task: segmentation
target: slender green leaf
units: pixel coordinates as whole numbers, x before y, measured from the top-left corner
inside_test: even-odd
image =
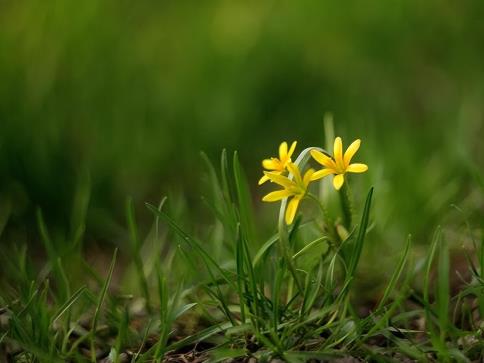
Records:
[[[51,321],[51,325],[55,324],[55,323],[65,312],[69,310],[74,303],[83,295],[86,289],[86,286],[83,286],[77,290],[58,310],[53,316]]]
[[[114,251],[112,259],[109,267],[108,274],[99,296],[97,304],[95,310],[91,328],[91,359],[94,363],[96,360],[96,356],[95,339],[97,328],[98,321],[102,306],[107,294],[108,288],[111,282],[117,257],[118,250],[117,247]]]
[[[126,217],[130,233],[130,242],[132,255],[138,276],[139,282],[144,299],[145,298],[148,311],[151,311],[150,297],[147,279],[144,270],[143,263],[141,255],[141,250],[142,244],[140,240],[137,225],[135,219],[133,202],[131,198],[128,198],[126,202]]]
[[[409,235],[407,239],[404,251],[397,265],[397,267],[394,271],[390,280],[387,286],[376,310],[377,311],[381,309],[385,304],[390,295],[394,290],[397,283],[404,269],[405,265],[407,261],[411,243],[411,236]]]

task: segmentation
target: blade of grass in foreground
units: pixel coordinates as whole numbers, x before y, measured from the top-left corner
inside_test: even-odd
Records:
[[[149,313],[151,310],[150,298],[147,280],[144,272],[143,263],[141,256],[141,249],[142,245],[139,239],[138,228],[135,220],[133,202],[131,198],[128,198],[126,202],[126,217],[129,228],[130,236],[130,243],[131,249],[133,256],[133,260],[135,264],[143,297],[145,298],[147,309]]]
[[[409,235],[407,239],[404,251],[400,259],[396,269],[395,269],[389,282],[380,301],[378,306],[375,310],[376,313],[383,307],[390,295],[394,290],[397,282],[398,282],[406,264],[411,244],[411,235]]]
[[[96,362],[96,357],[95,340],[98,320],[101,309],[106,296],[109,285],[110,285],[116,261],[118,249],[116,248],[114,251],[111,263],[109,268],[107,277],[100,293],[97,305],[95,311],[92,323],[91,330],[91,358],[92,362]]]
[[[240,232],[238,230],[237,234],[236,255],[236,265],[237,279],[238,297],[240,306],[240,310],[241,322],[245,324],[246,318],[245,290],[246,286],[245,282],[244,263],[244,254],[243,248],[240,242],[240,238],[239,236]]]
[[[437,287],[436,303],[440,330],[440,345],[444,348],[446,345],[446,339],[449,327],[449,306],[450,294],[449,271],[449,253],[447,243],[445,238],[441,238],[441,242],[439,248]],[[447,357],[447,349],[444,349],[444,356]]]
[[[70,291],[69,282],[66,277],[65,273],[62,267],[61,261],[59,258],[59,253],[50,235],[47,227],[44,220],[42,212],[40,209],[37,209],[36,217],[37,219],[37,223],[42,242],[47,253],[49,264],[49,269],[51,270],[54,277],[59,284],[58,289],[58,293],[62,299],[67,300],[70,296]]]
[[[7,331],[1,336],[0,337],[0,344],[4,343],[3,342],[3,341],[7,335],[8,333],[8,331]]]
[[[481,239],[479,248],[478,252],[479,258],[480,272],[479,276],[481,284],[482,285],[484,285],[484,236],[482,236]],[[478,295],[480,318],[482,320],[484,320],[484,292],[482,289]]]
[[[222,293],[217,279],[212,270],[212,267],[220,274],[221,278],[227,282],[234,290],[237,290],[237,285],[228,273],[221,268],[219,264],[202,247],[198,241],[189,235],[170,217],[165,213],[147,202],[146,205],[150,210],[164,219],[177,235],[179,235],[188,246],[200,256],[211,278],[216,290],[213,295],[219,302],[224,313],[234,326],[236,324],[228,306],[227,302]]]
[[[359,261],[361,254],[368,224],[369,220],[369,216],[372,198],[373,192],[373,188],[371,188],[367,196],[365,204],[364,210],[360,224],[360,226],[354,247],[353,253],[350,258],[349,269],[349,275],[353,276]]]
[[[129,313],[126,307],[125,307],[122,313],[118,327],[117,335],[114,347],[111,348],[110,356],[111,362],[118,363],[120,362],[121,354],[121,350],[127,338],[128,332],[129,317]]]
[[[208,328],[207,328],[187,337],[173,343],[167,347],[167,350],[172,350],[177,349],[186,345],[200,342],[216,334],[224,333],[227,329],[233,326],[230,322],[224,322],[226,323],[217,324]]]
[[[224,148],[222,155],[221,175],[222,181],[219,180],[214,166],[208,157],[205,153],[201,154],[202,158],[206,165],[208,176],[209,185],[211,190],[211,194],[210,203],[207,199],[205,201],[209,207],[227,230],[227,234],[233,244],[234,242],[237,222],[235,212],[235,206],[229,192],[227,172],[228,165],[224,165],[224,159],[226,162],[226,151]]]
[[[53,316],[51,321],[51,325],[55,324],[56,321],[74,304],[83,294],[86,289],[86,286],[83,286],[77,290],[58,310]]]
[[[235,184],[236,188],[241,231],[244,239],[251,247],[255,247],[255,232],[254,223],[252,218],[253,212],[250,203],[251,200],[246,179],[245,178],[238,157],[238,153],[234,151],[233,162],[233,169]]]
[[[423,297],[424,301],[427,306],[430,304],[429,298],[430,286],[430,277],[431,269],[437,246],[441,239],[441,227],[439,226],[434,234],[434,236],[430,248],[426,262],[423,291]]]
[[[369,216],[372,198],[374,188],[372,187],[369,192],[366,199],[365,205],[360,224],[357,237],[354,243],[349,245],[353,247],[352,248],[349,258],[347,273],[346,278],[347,282],[345,294],[347,292],[350,286],[352,281],[361,256],[362,251],[368,225],[369,220]]]
[[[138,359],[146,344],[147,338],[148,340],[148,335],[150,331],[153,321],[151,318],[148,322],[144,331],[143,337],[140,345],[137,352],[132,356],[131,363],[134,363],[139,360]]]
[[[168,297],[168,290],[166,280],[161,271],[159,264],[157,264],[158,288],[159,301],[160,305],[160,310],[159,314],[160,318],[160,323],[159,336],[156,350],[154,355],[155,359],[161,359],[168,339],[169,331],[171,326],[169,306]]]
[[[214,267],[231,287],[235,289],[238,288],[234,282],[220,266],[200,245],[200,243],[188,234],[169,216],[163,211],[158,209],[150,203],[146,203],[147,208],[151,210],[155,215],[159,215],[182,239],[185,242],[199,254],[204,260],[207,264]]]
[[[442,244],[442,231],[440,225],[434,235],[430,248],[429,254],[426,262],[423,291],[423,301],[425,305],[426,328],[430,337],[432,344],[436,350],[440,359],[444,361],[448,361],[449,357],[445,342],[445,340],[448,324],[448,318],[449,280],[448,270],[449,266],[449,260],[447,246]],[[430,278],[433,262],[439,246],[439,252],[437,284],[437,288],[435,294],[437,309],[436,313],[439,325],[440,332],[438,332],[434,323],[434,318],[430,302]],[[441,301],[446,298],[448,301]]]
[[[387,300],[389,293],[393,290],[396,285],[396,283],[399,279],[408,258],[409,260],[408,248],[410,244],[410,235],[407,241],[407,248],[404,252],[398,266],[395,270],[393,275],[387,288],[388,294],[384,294],[384,297],[375,311],[375,313],[371,314],[367,319],[362,320],[362,324],[366,324],[369,321],[374,320],[374,324],[373,326],[360,341],[360,345],[362,343],[375,334],[383,334],[391,328],[389,325],[391,317],[393,317],[396,310],[408,297],[410,289],[410,282],[413,276],[414,275],[408,271],[399,289],[398,288],[393,300],[388,306],[384,306],[384,302]],[[376,321],[375,318],[380,314],[382,314]]]

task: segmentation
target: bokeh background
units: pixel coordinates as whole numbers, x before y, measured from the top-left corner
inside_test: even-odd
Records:
[[[380,239],[398,247],[408,233],[414,234],[419,242],[425,243],[437,224],[453,222],[450,204],[455,203],[472,219],[478,219],[483,210],[484,106],[484,3],[480,1],[318,1],[163,1],[99,0],[65,1],[46,0],[0,1],[0,229],[3,243],[36,243],[35,210],[40,207],[53,233],[67,233],[79,213],[87,215],[87,239],[92,243],[111,243],[124,232],[124,200],[132,195],[142,227],[152,220],[142,203],[156,200],[168,193],[183,195],[192,213],[204,213],[198,195],[203,194],[201,149],[216,161],[222,149],[238,150],[253,190],[255,210],[267,220],[273,220],[272,209],[259,201],[264,190],[257,188],[261,159],[274,154],[281,140],[298,140],[300,147],[323,144],[323,116],[330,112],[334,115],[336,133],[347,143],[358,137],[364,140],[358,158],[370,165],[370,172],[352,180],[356,189],[365,192],[372,185],[376,187],[374,214]]]

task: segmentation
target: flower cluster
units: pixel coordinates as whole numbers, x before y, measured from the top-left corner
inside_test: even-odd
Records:
[[[296,141],[293,142],[289,150],[287,142],[280,143],[279,152],[279,158],[264,159],[262,163],[263,168],[266,169],[263,176],[259,181],[259,186],[269,180],[283,187],[283,189],[271,192],[264,196],[262,200],[268,202],[273,202],[282,200],[288,197],[288,202],[285,215],[285,220],[287,224],[291,224],[296,214],[300,201],[306,196],[310,182],[323,178],[330,175],[334,175],[333,180],[333,185],[336,190],[340,190],[344,183],[346,173],[362,173],[368,170],[367,164],[358,163],[351,163],[351,160],[360,147],[361,141],[357,139],[343,152],[342,138],[337,137],[334,142],[333,155],[329,155],[314,148],[310,150],[310,154],[315,161],[324,167],[319,170],[309,169],[302,176],[298,166],[291,159],[296,147]]]

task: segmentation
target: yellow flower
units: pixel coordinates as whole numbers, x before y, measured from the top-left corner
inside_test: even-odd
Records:
[[[297,142],[295,140],[288,151],[288,146],[287,142],[282,142],[279,147],[279,158],[272,158],[263,160],[262,163],[263,168],[273,173],[278,174],[282,174],[286,169],[288,163],[291,162],[291,157],[296,147]],[[265,183],[270,178],[265,174],[259,181],[259,185]]]
[[[342,186],[344,182],[344,173],[362,173],[368,170],[367,164],[357,163],[350,164],[352,158],[358,150],[361,143],[360,139],[355,140],[347,149],[343,155],[342,139],[338,136],[334,142],[334,153],[333,158],[330,157],[317,150],[311,150],[310,152],[312,156],[317,162],[326,168],[314,172],[311,180],[317,180],[331,174],[335,175],[333,179],[333,185],[336,190],[339,190]]]
[[[283,199],[292,197],[290,201],[288,202],[285,215],[285,220],[288,225],[292,223],[296,214],[300,202],[307,193],[307,189],[314,171],[313,169],[309,169],[302,178],[298,167],[290,161],[287,165],[288,170],[293,176],[293,180],[279,173],[269,172],[264,172],[268,179],[282,186],[284,189],[272,192],[263,197],[262,201],[269,202],[275,202]]]

